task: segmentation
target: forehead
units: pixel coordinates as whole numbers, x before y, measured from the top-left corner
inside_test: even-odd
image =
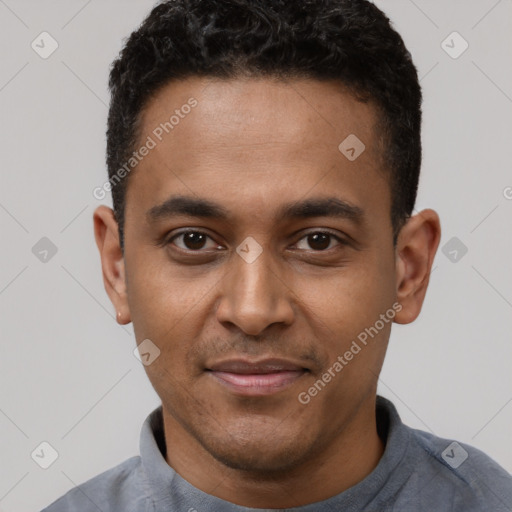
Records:
[[[334,145],[335,150],[343,138],[351,133],[368,142],[368,150],[373,151],[371,140],[376,122],[376,113],[372,104],[359,102],[340,82],[309,80],[278,80],[274,78],[245,78],[226,80],[194,77],[184,80],[171,82],[158,91],[148,102],[141,115],[143,136],[153,133],[159,139],[159,134],[172,143],[171,137],[176,139],[176,147],[183,140],[195,135],[199,129],[202,136],[200,141],[187,141],[197,149],[225,142],[225,137],[252,145],[254,136],[259,143],[289,144],[315,146]],[[189,109],[188,105],[196,102],[197,106]]]
[[[129,181],[127,203],[128,209],[132,199],[149,209],[175,194],[195,195],[222,203],[229,210],[235,210],[242,205],[253,204],[256,210],[277,210],[281,202],[297,200],[311,194],[317,196],[327,192],[339,191],[340,198],[352,203],[389,212],[389,186],[382,170],[376,112],[372,104],[359,102],[337,82],[323,82],[311,80],[240,79],[222,80],[196,77],[169,83],[154,95],[142,112],[139,145],[149,144],[153,147],[138,164]]]

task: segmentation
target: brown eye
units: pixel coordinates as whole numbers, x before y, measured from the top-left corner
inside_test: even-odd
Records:
[[[318,251],[324,251],[333,247],[332,242],[335,241],[339,245],[343,245],[343,241],[338,237],[328,232],[314,232],[308,234],[301,239],[297,245],[299,249]],[[302,243],[302,247],[300,246]]]
[[[204,234],[191,232],[183,234],[183,239],[184,245],[188,248],[186,249],[196,250],[200,249],[204,247],[206,241],[206,237]]]
[[[328,248],[330,244],[330,235],[322,233],[315,233],[307,237],[310,247],[316,250],[324,250]]]
[[[197,231],[187,231],[178,234],[171,238],[169,243],[173,243],[179,248],[184,250],[193,251],[198,251],[202,249],[211,249],[219,247],[207,234]],[[207,246],[209,240],[210,242],[210,247]]]

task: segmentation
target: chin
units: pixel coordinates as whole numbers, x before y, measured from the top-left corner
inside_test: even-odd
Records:
[[[229,468],[247,472],[262,476],[280,472],[289,471],[301,465],[314,448],[314,442],[308,442],[303,432],[296,430],[291,431],[283,423],[280,437],[276,435],[280,428],[272,428],[272,432],[254,425],[252,429],[245,428],[243,432],[238,432],[234,429],[227,429],[221,432],[211,433],[198,436],[200,443],[214,458]]]
[[[232,443],[224,449],[218,449],[221,447],[216,447],[209,450],[211,454],[220,462],[229,468],[250,473],[255,475],[266,476],[280,473],[287,472],[299,466],[303,460],[303,453],[301,448],[289,449],[283,450],[283,447],[266,446],[263,451],[261,444],[253,447],[244,447],[240,449],[233,449]]]

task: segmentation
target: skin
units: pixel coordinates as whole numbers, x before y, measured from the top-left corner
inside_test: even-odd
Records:
[[[95,235],[101,258],[105,287],[122,324],[133,322],[137,343],[149,338],[161,351],[160,356],[144,369],[162,401],[168,464],[198,489],[233,503],[253,508],[290,508],[330,498],[361,481],[374,470],[385,449],[376,429],[375,405],[378,376],[383,363],[391,329],[389,321],[308,404],[299,403],[298,394],[308,390],[365,329],[398,302],[401,306],[393,321],[403,324],[413,322],[420,313],[441,233],[438,213],[428,208],[411,217],[400,231],[396,248],[392,242],[390,187],[382,167],[381,139],[375,128],[377,119],[373,105],[360,103],[337,83],[298,79],[284,83],[269,79],[235,79],[224,81],[196,77],[167,84],[148,102],[142,116],[141,142],[192,96],[199,104],[138,164],[128,181],[125,217],[125,254],[120,249],[118,230],[111,208],[99,206],[94,213]],[[307,369],[286,388],[267,396],[242,396],[223,384],[205,369],[227,358],[260,359],[279,356]],[[359,207],[365,215],[361,224],[347,218],[323,216],[285,219],[276,213],[283,204],[331,196]],[[182,215],[150,221],[147,212],[173,195],[207,199],[227,209],[230,216],[224,220]],[[367,148],[355,161],[349,161],[337,147],[350,134],[356,134]],[[263,249],[256,260],[249,264],[235,250],[250,235]],[[187,245],[183,237],[169,239],[182,228],[193,228],[208,235],[201,244]],[[338,236],[345,245],[328,236],[325,248],[307,236],[321,231]]]

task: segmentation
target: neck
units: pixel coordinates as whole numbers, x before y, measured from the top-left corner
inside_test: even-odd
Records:
[[[192,485],[206,493],[235,504],[253,508],[291,508],[321,501],[337,495],[360,482],[375,469],[384,451],[384,444],[378,435],[375,412],[375,396],[373,402],[362,406],[336,439],[320,452],[313,455],[291,471],[265,475],[229,468],[217,460],[208,452],[171,416],[164,411],[164,427],[167,450],[166,461],[175,471]]]

